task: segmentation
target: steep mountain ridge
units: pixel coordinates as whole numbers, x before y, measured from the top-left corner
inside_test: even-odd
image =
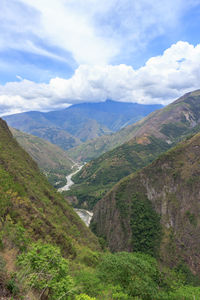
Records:
[[[61,128],[60,128],[50,121],[45,118],[45,114],[40,112],[24,112],[26,113],[21,113],[13,115],[7,116],[2,117],[10,126],[19,130],[23,132],[28,133],[47,140],[48,141],[59,146],[65,150],[69,149],[71,147],[76,146],[80,144],[80,140]]]
[[[18,142],[30,155],[36,162],[41,170],[47,177],[50,182],[57,187],[64,185],[66,181],[65,176],[72,172],[72,166],[76,163],[71,159],[70,159],[66,152],[57,146],[45,140],[29,134],[25,133],[13,128],[9,128],[15,138]],[[59,182],[59,184],[55,183]]]
[[[41,174],[36,164],[32,159],[19,145],[13,137],[5,121],[0,118],[0,213],[1,221],[0,219],[1,236],[0,241],[2,247],[13,247],[25,242],[25,240],[36,240],[40,239],[44,241],[59,245],[63,251],[65,256],[76,256],[77,245],[86,245],[90,248],[96,249],[98,243],[94,235],[93,236],[77,215],[60,194],[56,192],[48,182],[44,175]],[[23,234],[19,240],[20,229]]]
[[[89,205],[90,209],[118,180],[143,167],[158,157],[160,153],[164,152],[186,136],[191,133],[199,130],[200,122],[200,90],[185,95],[166,107],[160,110],[154,112],[142,120],[128,127],[112,136],[111,138],[118,139],[122,132],[126,136],[132,137],[129,141],[91,161],[83,167],[81,171],[73,178],[76,184],[73,188],[71,192],[79,198],[79,205]],[[107,136],[107,142],[111,136]],[[101,141],[103,138],[99,138]]]
[[[113,189],[102,199],[95,205],[92,227],[97,234],[106,238],[110,249],[113,251],[140,251],[157,255],[163,263],[173,267],[183,262],[187,264],[193,272],[199,274],[200,270],[200,193],[199,189],[200,171],[200,163],[199,159],[200,151],[200,132],[192,137],[178,145],[161,156],[149,166],[123,179],[113,187]]]
[[[170,144],[176,136],[173,136],[173,132],[177,135],[185,131],[190,127],[194,127],[195,125],[199,123],[199,102],[195,103],[200,96],[200,90],[188,93],[178,99],[169,105],[159,110],[154,111],[146,117],[135,123],[126,127],[119,131],[108,136],[103,136],[88,142],[84,143],[79,146],[72,149],[68,151],[71,156],[72,157],[83,161],[87,161],[98,157],[102,154],[127,142],[131,140],[132,138],[137,137],[144,135],[153,135],[158,138],[161,138]]]

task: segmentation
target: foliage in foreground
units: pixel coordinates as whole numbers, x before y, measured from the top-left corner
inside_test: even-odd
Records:
[[[103,255],[97,264],[96,268],[92,270],[87,268],[77,272],[75,279],[77,290],[97,299],[114,299],[118,300],[139,299],[149,300],[162,299],[166,300],[185,299],[193,299],[193,297],[200,297],[200,287],[196,287],[188,284],[187,279],[187,275],[182,271],[178,271],[166,269],[160,270],[156,259],[146,254],[121,252],[113,254],[107,253]]]
[[[28,250],[23,250],[18,256],[18,270],[7,282],[7,288],[14,297],[26,295],[30,290],[34,290],[39,297],[52,300],[58,299],[67,300],[93,300],[97,299],[102,300],[129,300],[133,299],[142,300],[188,300],[199,299],[200,295],[200,286],[194,286],[200,282],[188,280],[188,270],[185,272],[183,267],[172,271],[165,267],[161,270],[155,258],[143,253],[133,253],[121,252],[113,254],[109,253],[98,254],[90,250],[87,254],[84,250],[80,255],[80,259],[70,260],[62,257],[59,247],[48,244],[44,244],[40,241],[31,244]]]
[[[42,295],[44,293],[51,299],[59,299],[59,296],[63,298],[72,294],[73,288],[73,281],[69,273],[68,263],[67,259],[63,258],[60,251],[58,247],[47,244],[42,244],[41,242],[33,243],[30,250],[26,253],[21,254],[18,258],[18,263],[24,270],[25,273],[28,268],[28,274],[26,275],[27,283],[31,288],[35,288],[41,291]]]

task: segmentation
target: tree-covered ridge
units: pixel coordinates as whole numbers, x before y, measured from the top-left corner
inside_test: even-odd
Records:
[[[79,173],[74,176],[74,180],[76,184],[73,188],[73,192],[77,197],[79,201],[79,205],[83,203],[92,208],[97,201],[102,198],[109,189],[122,178],[147,165],[168,149],[176,144],[183,139],[189,134],[199,131],[200,121],[200,92],[196,91],[185,95],[171,104],[160,110],[154,112],[139,122],[128,127],[111,136],[105,137],[106,148],[112,146],[112,141],[120,142],[120,136],[129,138],[129,141],[107,152],[85,165]],[[95,147],[95,140],[93,145],[95,149],[99,149],[97,144]],[[96,141],[99,142],[103,141],[103,137]]]
[[[59,187],[64,185],[66,181],[66,175],[72,172],[72,166],[76,163],[71,159],[70,159],[67,153],[63,150],[57,146],[45,140],[29,134],[20,131],[10,127],[11,132],[18,142],[30,155],[36,162],[41,170],[47,177],[50,182],[58,188]]]
[[[71,195],[75,195],[78,199],[78,206],[87,205],[91,210],[97,202],[99,200],[112,188],[112,186],[122,178],[152,162],[159,154],[167,150],[170,146],[165,142],[154,137],[146,137],[139,139],[135,139],[111,151],[106,153],[85,165],[81,171],[72,178],[76,184],[72,187],[71,191],[66,194]]]
[[[89,253],[84,257],[85,261],[82,260],[73,264],[68,260],[62,256],[59,248],[48,244],[43,244],[39,241],[30,245],[27,250],[18,255],[17,262],[18,272],[8,282],[8,291],[15,296],[29,295],[30,299],[42,299],[87,300],[103,299],[108,300],[132,300],[130,299],[159,300],[193,299],[200,296],[199,278],[195,276],[186,268],[182,266],[173,270],[159,265],[156,259],[146,254],[138,253],[119,252],[115,254],[107,253]]]
[[[45,176],[41,174],[36,164],[32,159],[19,145],[13,137],[5,122],[0,119],[0,258],[5,269],[2,274],[2,278],[0,281],[0,290],[6,295],[10,292],[14,294],[17,293],[17,289],[23,289],[23,284],[16,287],[19,278],[15,276],[13,272],[17,271],[16,260],[18,253],[26,251],[31,243],[40,240],[42,244],[48,243],[59,247],[63,257],[68,258],[75,259],[84,248],[94,250],[100,249],[97,238],[93,235],[59,193],[58,194],[48,182]]]
[[[123,179],[101,200],[97,204],[94,210],[94,217],[92,226],[97,234],[105,237],[111,250],[113,251],[134,250],[152,254],[157,252],[162,262],[170,266],[174,266],[178,264],[182,261],[188,265],[193,272],[199,273],[200,258],[199,255],[200,236],[199,235],[200,229],[199,183],[200,173],[199,166],[200,134],[198,133],[179,144],[167,152],[163,154],[149,166]],[[160,234],[159,227],[161,225]]]
[[[77,241],[81,242],[81,239],[79,229],[84,237],[85,235],[91,236],[91,246],[95,240],[76,215],[63,198],[50,185],[44,175],[41,174],[36,164],[31,158],[19,145],[13,138],[5,122],[1,120],[0,127],[0,161],[1,177],[0,175],[2,193],[1,194],[2,199],[1,204],[3,206],[1,210],[1,216],[5,222],[9,215],[14,223],[20,222],[26,229],[30,228],[30,236],[32,233],[34,237],[48,239],[56,241],[61,244],[62,242],[62,248],[65,244],[69,249],[66,248],[66,255],[70,248],[73,254],[75,243],[71,240],[70,235],[73,239],[77,234]],[[9,199],[9,201],[5,201],[5,193]],[[65,223],[67,230],[63,229]]]

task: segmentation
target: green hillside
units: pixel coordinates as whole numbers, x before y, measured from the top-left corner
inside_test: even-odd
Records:
[[[48,126],[45,124],[44,126],[38,125],[35,126],[32,122],[32,119],[30,122],[32,128],[30,130],[24,129],[20,127],[19,129],[25,132],[27,132],[35,136],[37,136],[50,142],[58,146],[64,150],[67,150],[80,144],[81,143],[79,139],[70,134],[66,131],[60,128],[58,128],[54,126]]]
[[[45,140],[29,134],[25,133],[11,127],[10,129],[13,135],[21,146],[28,152],[38,165],[40,169],[47,177],[50,182],[57,187],[63,186],[66,181],[65,176],[72,172],[71,168],[76,163],[71,159],[69,158],[66,152],[57,146]]]
[[[200,148],[200,132],[191,138],[181,143],[161,156],[149,166],[123,179],[101,200],[97,204],[94,209],[94,215],[92,227],[97,234],[105,237],[108,243],[109,247],[112,251],[140,251],[158,257],[162,264],[179,267],[180,266],[187,265],[194,274],[200,274],[200,211],[199,194],[200,166],[199,154]]]
[[[161,153],[165,151],[189,134],[194,132],[198,132],[200,121],[200,91],[196,91],[185,95],[166,107],[160,110],[154,112],[150,115],[137,123],[130,126],[112,136],[111,146],[115,138],[120,140],[120,135],[129,136],[129,141],[93,160],[86,164],[79,173],[75,175],[73,179],[76,183],[71,190],[70,194],[77,196],[80,205],[92,208],[97,201],[102,198],[109,189],[119,180],[153,161]]]
[[[139,137],[145,135],[153,135],[158,138],[165,140],[169,144],[173,142],[175,138],[176,138],[185,132],[199,123],[198,119],[200,102],[200,90],[198,90],[193,92],[185,94],[184,96],[175,101],[171,104],[159,110],[155,111],[144,118],[138,122],[128,126],[119,131],[108,136],[103,136],[93,140],[89,141],[69,150],[68,152],[73,159],[78,159],[82,161],[87,161],[98,157],[102,154],[127,142],[135,137]]]
[[[123,252],[115,254],[109,253],[102,237],[98,240],[83,223],[63,198],[51,186],[40,172],[36,164],[27,153],[23,150],[12,136],[5,122],[0,119],[0,295],[3,300],[18,300],[23,299],[36,300],[40,299],[45,300],[95,300],[142,299],[147,300],[174,299],[190,299],[189,297],[200,297],[199,279],[188,270],[163,268],[155,259],[148,254]],[[188,218],[193,222],[193,215],[188,214]]]
[[[9,258],[6,254],[11,252],[16,256],[19,251],[25,248],[34,241],[40,240],[46,243],[51,243],[60,247],[64,256],[71,258],[76,257],[81,247],[86,247],[92,250],[99,249],[97,240],[59,193],[56,192],[47,181],[44,175],[41,174],[36,164],[31,158],[19,145],[13,138],[5,122],[0,119],[0,216],[0,245],[2,257],[9,263]],[[15,265],[14,260],[11,265]]]
[[[11,219],[15,223],[21,223],[29,233],[30,237],[34,236],[34,239],[40,238],[55,242],[60,243],[63,248],[66,255],[75,255],[75,247],[77,243],[81,243],[82,239],[80,235],[75,238],[76,234],[72,231],[79,229],[83,238],[83,243],[87,242],[84,236],[92,237],[88,244],[96,243],[95,237],[88,231],[79,218],[59,194],[50,185],[44,175],[41,174],[36,164],[24,150],[19,145],[13,138],[5,122],[0,120],[0,150],[1,186],[1,211],[2,225],[7,222],[7,219]],[[69,230],[63,230],[63,221]]]

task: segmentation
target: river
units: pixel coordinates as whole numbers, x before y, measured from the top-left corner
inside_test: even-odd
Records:
[[[78,169],[70,174],[66,176],[66,185],[58,189],[59,192],[68,191],[74,183],[72,180],[72,177],[81,170],[84,165],[80,165],[76,164],[72,167],[78,166]],[[93,215],[93,212],[84,209],[80,209],[74,208],[75,211],[83,221],[86,225],[87,226],[89,226]]]
[[[59,192],[66,191],[70,190],[70,188],[74,183],[71,178],[77,173],[81,170],[84,165],[79,166],[76,164],[72,167],[75,168],[73,167],[78,166],[78,169],[72,173],[67,176],[66,177],[66,185],[58,189]]]
[[[74,209],[79,216],[84,222],[86,225],[87,226],[89,227],[93,214],[93,212],[83,209],[78,209],[76,208]]]

